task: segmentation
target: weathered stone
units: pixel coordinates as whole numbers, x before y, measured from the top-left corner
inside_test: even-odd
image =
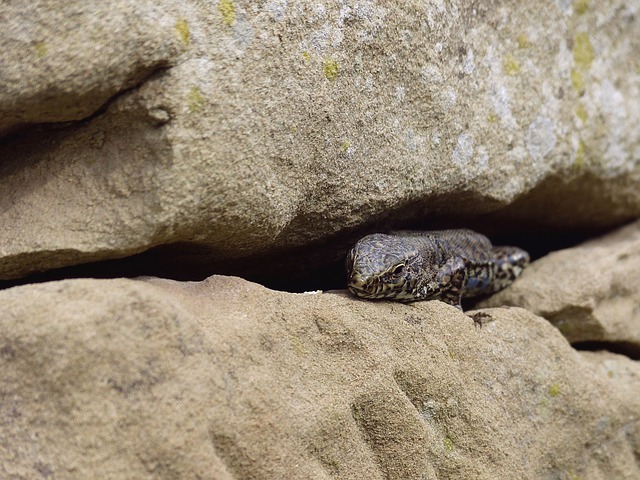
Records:
[[[456,309],[439,302],[424,302],[411,305],[357,300],[341,292],[311,295],[275,292],[237,278],[215,276],[199,284],[159,280],[72,280],[12,288],[0,292],[0,423],[0,475],[4,478],[200,478],[241,479],[524,478],[638,479],[640,374],[637,363],[606,354],[578,355],[551,324],[521,309],[487,309],[482,329]]]
[[[162,6],[148,0],[134,1],[87,2],[80,0],[49,0],[40,2],[14,1],[0,2],[0,17],[3,27],[0,33],[0,135],[27,124],[79,120],[92,114],[114,95],[138,83],[156,69],[170,65],[187,42],[185,28],[173,2],[163,2]]]
[[[554,252],[534,262],[513,285],[479,304],[485,307],[504,305],[517,305],[548,319],[572,342],[617,342],[622,349],[633,348],[640,353],[640,222],[636,222],[614,232],[572,248]]]
[[[580,9],[567,2],[395,2],[246,2],[223,0],[184,7],[184,12],[145,32],[157,47],[134,50],[152,65],[169,57],[177,37],[188,45],[178,64],[114,99],[103,114],[61,131],[33,131],[0,145],[0,278],[16,278],[36,271],[96,260],[123,257],[161,245],[174,245],[165,251],[169,259],[188,251],[185,244],[199,249],[193,263],[210,267],[218,262],[299,249],[309,259],[309,245],[330,244],[317,265],[345,253],[350,235],[385,226],[403,226],[441,216],[450,218],[494,212],[522,198],[503,214],[529,224],[593,227],[615,224],[640,214],[640,103],[640,76],[636,59],[640,46],[640,16],[638,2],[580,3]],[[86,44],[67,41],[63,56],[82,67]],[[129,83],[131,63],[123,62],[117,78],[104,92]],[[111,32],[104,44],[122,38],[107,20],[90,31]],[[90,71],[112,79],[109,67],[95,64]],[[58,86],[77,70],[70,68],[51,80]],[[161,2],[157,11],[183,12],[171,2]],[[23,41],[35,45],[41,38],[37,34]],[[51,45],[64,42],[56,36]]]

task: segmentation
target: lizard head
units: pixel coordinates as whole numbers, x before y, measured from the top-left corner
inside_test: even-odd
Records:
[[[397,237],[383,234],[373,234],[364,237],[353,247],[347,256],[346,263],[346,270],[349,290],[357,296],[370,299],[390,298],[409,301],[415,300],[414,290],[419,277],[417,273],[421,263],[421,256],[418,247]]]

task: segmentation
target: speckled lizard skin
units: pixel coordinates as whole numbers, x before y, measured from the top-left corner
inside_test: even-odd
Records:
[[[349,291],[360,297],[370,299],[389,299],[407,302],[438,299],[461,309],[461,299],[494,293],[506,287],[516,279],[529,262],[528,252],[516,247],[494,247],[486,237],[469,229],[419,232],[407,231],[368,235],[357,242],[347,256],[346,265]]]

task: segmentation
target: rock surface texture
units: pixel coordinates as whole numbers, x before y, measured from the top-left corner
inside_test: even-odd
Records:
[[[75,121],[93,114],[115,95],[139,83],[153,71],[172,64],[185,45],[174,32],[179,25],[178,15],[170,3],[166,1],[160,8],[155,1],[132,1],[89,2],[74,0],[60,1],[50,0],[35,2],[16,1],[4,2],[0,5],[0,19],[4,28],[0,36],[0,135],[28,124]]]
[[[260,479],[290,478],[415,479],[460,478],[478,479],[603,478],[632,479],[640,476],[640,372],[637,363],[613,354],[577,353],[550,323],[520,308],[487,309],[482,329],[455,308],[436,301],[409,305],[361,301],[343,293],[293,294],[272,291],[238,278],[217,276],[198,284],[163,280],[73,280],[18,287],[0,292],[2,338],[0,345],[0,477],[13,479],[60,478],[168,479],[173,478]]]
[[[119,258],[162,245],[171,245],[169,256],[186,251],[185,242],[201,250],[195,263],[213,262],[288,251],[323,242],[331,244],[319,263],[345,254],[347,237],[382,224],[395,226],[437,215],[460,216],[494,212],[509,205],[502,215],[546,226],[581,227],[609,226],[640,214],[640,101],[640,3],[623,1],[466,2],[287,1],[129,2],[122,0],[105,7],[78,2],[1,2],[0,17],[7,27],[0,34],[0,130],[15,131],[26,124],[87,119],[61,128],[26,128],[0,143],[0,279],[17,278],[38,271],[97,260]]]
[[[112,0],[108,2],[0,0],[0,217],[0,480],[66,479],[161,480],[377,479],[381,480],[640,479],[640,223],[534,262],[514,285],[465,314],[438,301],[409,304],[363,301],[340,291],[293,294],[266,288],[247,279],[290,290],[337,268],[333,285],[345,285],[340,273],[347,250],[364,234],[395,229],[473,228],[491,236],[562,234],[613,228],[640,216],[640,0],[444,1],[288,0]],[[71,276],[137,278],[75,279]]]
[[[495,295],[479,305],[485,307],[511,305],[523,307],[549,320],[572,342],[608,342],[619,344],[621,348],[635,350],[635,356],[640,359],[640,222],[635,222],[608,235],[569,249],[553,252],[535,262],[511,288]]]

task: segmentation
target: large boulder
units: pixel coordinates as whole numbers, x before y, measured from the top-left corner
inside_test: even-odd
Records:
[[[0,292],[0,422],[0,470],[2,478],[223,479],[325,479],[524,478],[637,479],[640,475],[636,458],[640,449],[640,372],[637,363],[618,355],[576,352],[550,323],[520,308],[484,309],[482,329],[458,309],[436,301],[411,305],[357,300],[342,292],[319,294],[292,294],[273,291],[237,278],[217,276],[197,284],[162,280],[72,280],[17,287]]]
[[[86,121],[59,129],[27,129],[0,144],[0,278],[9,279],[68,265],[127,256],[163,245],[157,265],[179,257],[178,270],[197,266],[211,273],[219,263],[281,254],[289,271],[299,269],[302,260],[320,265],[339,258],[355,235],[375,228],[404,226],[444,216],[449,219],[507,209],[491,218],[503,231],[521,226],[608,227],[639,214],[640,82],[636,55],[640,48],[640,16],[637,3],[552,1],[448,2],[253,2],[222,0],[208,3],[156,2],[115,3],[99,16],[83,2],[47,2],[19,13],[26,2],[2,2],[0,16],[12,20],[0,35],[3,93],[0,99],[0,128],[15,129],[26,123],[65,121],[96,113]],[[255,268],[269,269],[261,261],[248,261]]]

